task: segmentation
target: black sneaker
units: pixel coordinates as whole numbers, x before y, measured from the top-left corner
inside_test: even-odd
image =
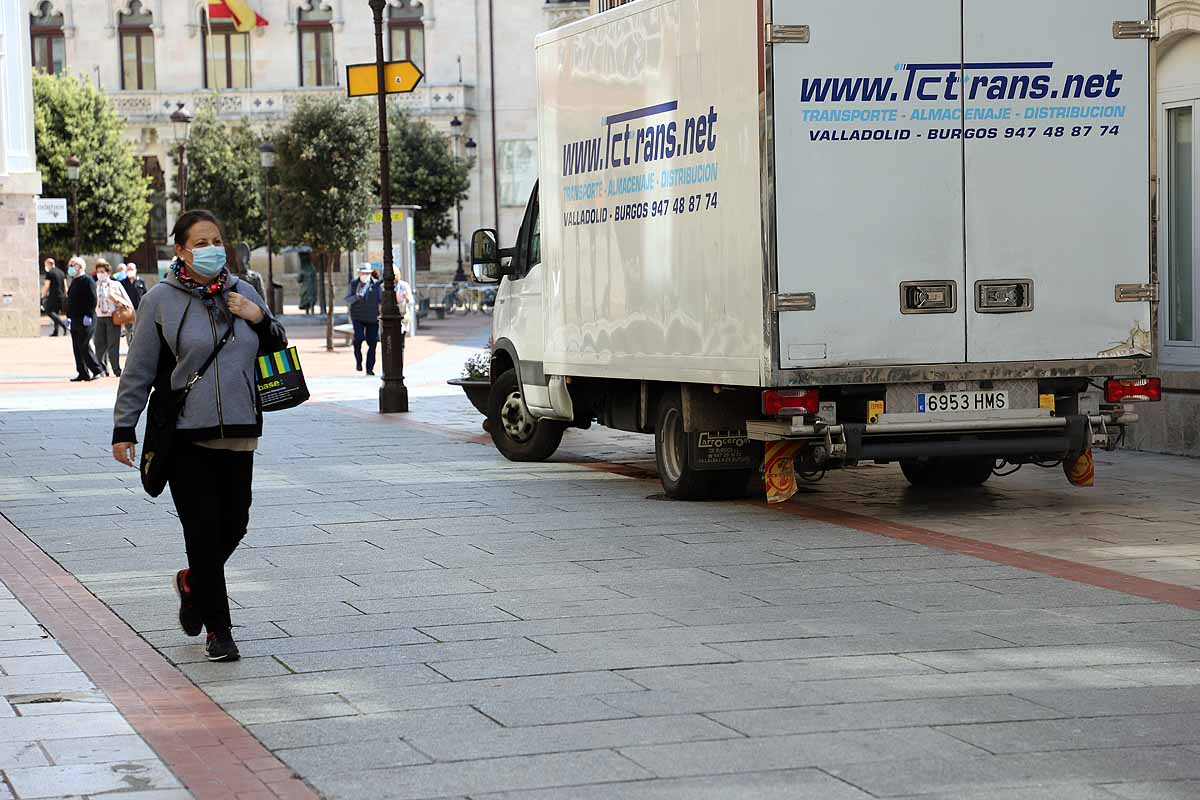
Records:
[[[229,630],[208,633],[206,647],[206,656],[209,661],[216,662],[235,661],[240,659],[240,654]]]
[[[173,585],[180,601],[179,620],[182,630],[189,636],[199,636],[203,629],[203,623],[200,615],[191,597],[191,590],[186,587],[186,576],[187,570],[180,570],[174,578]]]

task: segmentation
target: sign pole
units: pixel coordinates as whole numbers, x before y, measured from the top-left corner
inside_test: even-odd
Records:
[[[379,118],[379,143],[384,271],[384,293],[381,317],[383,383],[379,395],[379,413],[396,413],[409,411],[408,394],[403,377],[404,361],[404,335],[402,327],[403,318],[396,298],[396,277],[392,246],[392,233],[389,150],[383,36],[383,11],[387,0],[368,0],[374,16],[378,114]]]

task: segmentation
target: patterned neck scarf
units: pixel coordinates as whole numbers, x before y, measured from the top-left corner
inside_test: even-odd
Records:
[[[173,273],[183,286],[192,294],[199,298],[210,298],[222,293],[228,282],[229,273],[227,268],[223,268],[220,274],[215,278],[207,282],[197,280],[193,278],[187,268],[186,264],[177,258],[171,263],[171,269]]]

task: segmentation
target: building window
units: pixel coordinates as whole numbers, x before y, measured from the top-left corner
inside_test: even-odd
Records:
[[[152,15],[144,10],[139,0],[133,0],[129,7],[130,13],[119,13],[118,35],[120,46],[121,76],[121,89],[126,90],[151,90],[156,88],[154,38],[151,28]]]
[[[301,86],[335,86],[335,68],[333,46],[332,12],[328,9],[315,9],[311,11],[300,10],[298,20],[301,81]]]
[[[412,0],[401,0],[400,6],[390,6],[388,10],[388,22],[390,53],[390,60],[394,61],[411,60],[421,71],[425,70],[425,45],[422,18],[424,9],[422,5]]]
[[[202,45],[205,67],[205,88],[226,89],[242,89],[251,87],[250,44],[249,34],[238,32],[231,21],[205,19],[204,40]]]
[[[50,74],[62,73],[64,65],[64,50],[63,15],[59,13],[52,13],[51,2],[41,2],[37,8],[37,12],[31,15],[31,31],[33,66]]]
[[[500,188],[500,201],[503,206],[525,206],[537,179],[537,140],[503,140],[498,143],[498,169]]]
[[[1167,340],[1171,345],[1200,346],[1200,339],[1197,335],[1197,308],[1200,304],[1200,288],[1196,279],[1196,268],[1199,261],[1195,225],[1197,209],[1197,194],[1195,146],[1199,102],[1167,108],[1166,141],[1166,213],[1167,305]]]

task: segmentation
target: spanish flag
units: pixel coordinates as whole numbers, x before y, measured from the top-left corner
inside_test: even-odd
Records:
[[[253,30],[257,27],[268,25],[268,21],[256,13],[246,0],[208,0],[208,15],[210,20],[225,19],[231,19],[237,31],[242,32],[248,32]]]

